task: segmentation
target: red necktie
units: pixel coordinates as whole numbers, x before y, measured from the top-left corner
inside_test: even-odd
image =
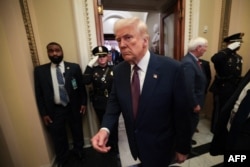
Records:
[[[200,69],[202,69],[200,60],[198,58],[197,63]]]
[[[136,118],[138,107],[139,100],[140,94],[140,83],[138,74],[138,70],[141,69],[136,65],[134,65],[133,69],[133,73],[131,85],[132,102],[133,108],[134,118]]]

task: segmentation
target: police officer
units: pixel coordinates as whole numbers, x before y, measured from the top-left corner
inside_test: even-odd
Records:
[[[104,46],[97,46],[92,50],[92,54],[94,55],[93,59],[91,59],[87,66],[83,75],[83,80],[84,84],[88,85],[92,84],[92,88],[94,89],[89,91],[90,99],[92,103],[100,124],[102,123],[103,115],[104,115],[109,94],[111,92],[113,77],[113,66],[108,65],[108,53],[109,55],[108,49]],[[116,128],[111,132],[108,144],[109,144],[116,152],[118,148],[117,144],[118,138],[118,121],[117,124],[117,128]]]
[[[244,35],[244,33],[237,33],[232,35],[225,38],[224,37],[224,41],[227,45],[227,48],[223,49],[217,53],[212,56],[211,60],[214,64],[214,66],[216,73],[215,79],[210,88],[210,90],[213,94],[214,102],[214,106],[213,110],[212,117],[211,131],[214,132],[214,130],[216,123],[220,116],[220,112],[222,108],[230,97],[234,92],[238,85],[242,77],[241,78],[242,68],[242,58],[241,56],[237,54],[237,52],[240,48],[242,42],[242,38]]]

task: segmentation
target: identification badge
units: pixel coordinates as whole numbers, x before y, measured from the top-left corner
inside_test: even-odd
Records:
[[[78,88],[77,83],[75,78],[74,78],[71,80],[72,86],[74,90]]]

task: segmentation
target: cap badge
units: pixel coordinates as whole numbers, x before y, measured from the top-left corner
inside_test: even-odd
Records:
[[[99,52],[103,52],[103,50],[101,46],[98,47]]]

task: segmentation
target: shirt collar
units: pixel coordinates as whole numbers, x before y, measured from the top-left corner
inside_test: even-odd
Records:
[[[58,65],[60,68],[60,69],[64,69],[64,61],[61,61]],[[51,62],[51,66],[54,67],[58,66],[56,65],[58,64],[55,64]]]
[[[147,50],[146,54],[145,54],[137,65],[140,69],[141,70],[145,72],[146,72],[148,65],[150,56],[150,52],[148,51]],[[135,65],[131,65],[131,69],[133,69],[133,66]]]
[[[199,60],[193,53],[189,52],[194,58],[197,62]]]

